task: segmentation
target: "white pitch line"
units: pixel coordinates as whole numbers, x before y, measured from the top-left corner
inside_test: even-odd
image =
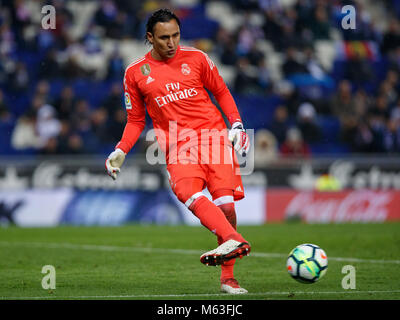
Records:
[[[170,253],[194,255],[200,255],[204,252],[197,250],[162,248],[154,248],[148,247],[149,248],[130,247],[116,246],[83,244],[61,243],[24,242],[20,242],[0,241],[0,246],[8,246],[13,245],[20,246],[37,247],[54,249],[63,248],[69,249],[88,250],[108,251],[139,252],[152,253],[150,252],[159,253]],[[395,264],[400,264],[400,260],[391,260],[367,259],[348,257],[327,257],[331,261],[343,261],[364,263]],[[252,252],[250,255],[254,257],[263,258],[286,258],[287,254],[276,253]]]
[[[109,295],[87,296],[54,296],[32,297],[0,297],[0,300],[10,300],[21,299],[23,300],[32,299],[92,299],[129,298],[172,298],[203,297],[218,297],[235,296],[239,297],[238,295],[222,293],[218,294],[196,293],[194,294],[168,294],[146,295]],[[387,290],[377,291],[379,290],[367,291],[344,290],[342,291],[309,291],[275,292],[268,292],[248,293],[244,296],[260,296],[283,295],[293,295],[309,294],[313,295],[326,294],[328,295],[333,294],[365,294],[388,293],[400,293],[400,290]]]

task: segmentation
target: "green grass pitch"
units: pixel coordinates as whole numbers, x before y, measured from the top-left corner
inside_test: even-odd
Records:
[[[0,228],[0,272],[1,276],[0,299],[160,299],[164,300],[207,299],[336,299],[400,299],[400,223],[383,223],[379,224],[334,224],[318,225],[296,224],[269,224],[261,226],[239,226],[239,231],[252,245],[252,252],[249,257],[238,260],[235,267],[235,275],[243,287],[249,290],[249,295],[234,296],[221,293],[219,287],[220,267],[205,267],[198,259],[202,253],[216,247],[216,237],[203,227],[174,226],[131,225],[119,227],[74,227],[40,228]],[[285,268],[287,254],[300,243],[315,243],[327,252],[329,264],[327,273],[319,282],[312,284],[301,284],[290,278]],[[56,271],[56,289],[42,289],[42,267],[46,265],[53,265]],[[341,284],[344,276],[341,269],[346,265],[353,265],[356,271],[356,289],[343,289]]]

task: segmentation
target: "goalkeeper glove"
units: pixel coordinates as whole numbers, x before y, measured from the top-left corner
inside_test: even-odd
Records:
[[[106,160],[105,165],[108,175],[116,181],[117,175],[120,171],[120,167],[121,167],[125,159],[126,154],[120,149],[118,148],[110,154]]]
[[[236,122],[232,124],[232,128],[230,129],[228,134],[228,138],[233,144],[234,148],[240,155],[244,156],[248,153],[250,146],[250,141],[248,136],[243,127],[243,124],[240,122]]]

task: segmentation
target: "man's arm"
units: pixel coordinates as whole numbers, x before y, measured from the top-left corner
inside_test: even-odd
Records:
[[[216,66],[206,54],[204,54],[205,59],[202,64],[202,80],[206,88],[210,90],[213,94],[227,118],[231,126],[231,130],[229,130],[228,139],[234,144],[234,149],[244,156],[248,153],[250,146],[249,138],[245,131],[237,106],[232,96],[223,79],[220,75]]]
[[[124,78],[124,93],[125,105],[127,112],[127,122],[121,139],[116,146],[115,149],[108,157],[105,164],[108,174],[115,180],[125,159],[126,154],[128,153],[137,141],[145,126],[145,108],[143,100],[134,80],[130,76],[127,69]]]

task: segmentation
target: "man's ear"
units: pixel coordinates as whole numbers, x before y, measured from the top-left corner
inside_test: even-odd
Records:
[[[153,34],[151,32],[147,32],[146,35],[147,35],[147,39],[152,45],[153,43]]]

